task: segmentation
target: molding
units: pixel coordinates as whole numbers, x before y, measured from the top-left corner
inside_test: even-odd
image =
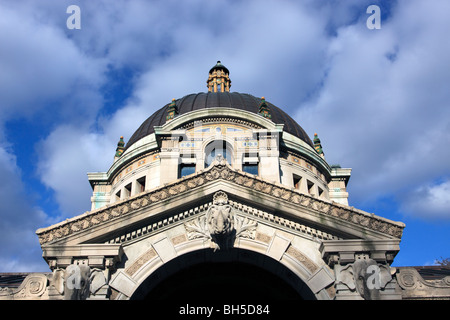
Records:
[[[216,119],[226,118],[228,122],[236,119],[242,124],[247,123],[251,127],[259,126],[260,128],[275,129],[280,129],[279,124],[278,126],[272,121],[258,115],[258,114],[248,111],[231,108],[217,107],[219,108],[212,108],[197,110],[184,114],[180,116],[160,127],[155,128],[160,128],[166,131],[179,128],[185,128],[188,124],[200,119],[210,123]],[[242,123],[240,119],[246,119]],[[212,117],[213,119],[205,119]]]
[[[249,220],[266,224],[278,229],[293,233],[298,236],[311,240],[337,240],[342,239],[335,235],[331,234],[319,229],[313,228],[292,220],[276,216],[272,214],[238,202],[229,200],[229,204],[236,210],[236,219],[239,224],[247,226]],[[128,243],[133,242],[156,232],[162,232],[179,224],[183,223],[189,227],[194,224],[193,228],[201,228],[200,220],[206,213],[213,202],[208,202],[190,209],[165,218],[145,223],[140,227],[115,236],[105,242],[111,244]],[[196,234],[195,238],[199,238],[199,234]],[[209,238],[206,234],[202,238]]]
[[[87,259],[89,266],[103,268],[106,266],[111,266],[122,259],[123,251],[121,244],[83,244],[81,245],[64,245],[60,246],[56,245],[48,246],[42,246],[43,253],[43,257],[52,268],[59,267],[66,267],[71,264],[77,259]]]
[[[107,222],[127,216],[138,210],[169,199],[175,196],[180,196],[191,190],[219,180],[224,180],[248,190],[254,194],[259,194],[265,198],[272,197],[279,199],[280,209],[284,203],[307,209],[307,211],[322,217],[341,222],[355,227],[374,231],[387,237],[400,239],[405,225],[400,222],[396,222],[350,207],[315,198],[301,193],[297,190],[290,188],[278,183],[271,183],[259,177],[231,168],[225,160],[219,161],[215,160],[210,167],[195,174],[177,180],[173,182],[114,204],[69,219],[49,227],[36,230],[41,245],[55,242],[69,236],[94,228]]]
[[[402,299],[450,299],[450,276],[448,276],[438,280],[424,280],[417,270],[411,267],[401,267],[397,269],[396,278],[402,292]]]
[[[349,240],[326,240],[322,242],[319,248],[323,258],[330,266],[337,262],[341,264],[352,263],[355,261],[355,255],[361,253],[370,253],[371,259],[381,262],[391,262],[400,249],[399,244],[401,239],[380,239],[372,240],[353,239]]]

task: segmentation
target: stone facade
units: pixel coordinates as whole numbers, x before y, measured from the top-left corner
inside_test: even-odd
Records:
[[[200,261],[209,261],[216,251],[237,250],[239,259],[256,265],[261,258],[276,261],[296,275],[300,294],[309,297],[303,290],[311,291],[315,299],[408,299],[430,297],[448,298],[449,288],[448,278],[430,284],[410,268],[391,268],[390,265],[398,252],[403,225],[342,205],[323,201],[278,184],[273,184],[230,167],[224,159],[218,158],[209,168],[200,173],[102,209],[94,211],[37,232],[43,249],[43,254],[52,271],[51,275],[30,275],[16,291],[2,290],[2,299],[131,299],[146,279],[160,270],[168,262],[194,252],[210,252],[199,256]],[[276,200],[284,206],[278,215],[262,210],[258,203],[266,204]],[[370,287],[368,280],[373,274],[379,275]],[[209,194],[200,201],[198,194]],[[172,210],[163,210],[170,202]],[[328,221],[318,227],[317,221]]]
[[[0,300],[34,299],[39,300],[116,300],[143,299],[158,286],[178,271],[195,265],[207,263],[236,262],[258,267],[278,276],[304,299],[343,300],[450,298],[450,278],[425,281],[415,269],[390,267],[397,253],[405,225],[349,206],[346,188],[352,169],[328,165],[320,141],[316,135],[313,144],[302,136],[298,125],[294,125],[288,133],[283,123],[272,122],[277,116],[288,117],[262,99],[253,111],[221,107],[195,108],[186,114],[175,98],[167,108],[164,125],[154,127],[154,131],[126,147],[121,136],[111,168],[106,172],[87,174],[93,190],[91,211],[37,231],[43,254],[51,272],[43,274],[29,274],[18,288],[0,288]],[[221,64],[213,68],[208,79],[209,94],[222,94],[222,99],[229,97],[229,71]]]

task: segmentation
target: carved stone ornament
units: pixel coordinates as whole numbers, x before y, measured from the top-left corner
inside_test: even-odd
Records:
[[[374,300],[379,299],[380,289],[384,289],[388,283],[393,279],[390,270],[390,266],[378,264],[374,259],[357,259],[354,263],[344,266],[337,274],[336,282],[346,285],[350,291],[357,291],[360,295],[362,297],[367,300]]]
[[[234,214],[232,206],[228,204],[228,197],[225,192],[219,191],[214,194],[213,199],[213,205],[210,206],[205,216],[199,217],[189,222],[184,225],[187,232],[188,240],[198,239],[211,240],[211,246],[215,251],[222,248],[227,248],[231,247],[235,240],[240,237],[245,238],[254,239],[255,236],[257,223],[247,218],[238,217]]]
[[[450,294],[450,276],[445,277],[441,279],[433,280],[425,280],[420,274],[417,270],[411,267],[404,267],[399,269],[396,275],[397,281],[399,285],[402,290],[402,294],[404,298],[408,298],[412,299],[432,297],[438,298],[441,297],[448,297]]]
[[[233,231],[234,227],[234,222],[231,211],[232,211],[232,207],[228,203],[228,196],[223,192],[218,192],[214,194],[213,201],[213,205],[209,208],[206,216],[206,220],[209,232],[213,237],[215,236],[220,237],[229,235]]]
[[[88,265],[81,265],[73,264],[66,267],[65,271],[64,284],[65,282],[64,291],[64,300],[85,300],[89,295],[89,280],[91,271]]]
[[[39,299],[47,292],[48,279],[46,275],[37,273],[28,275],[17,289],[5,288],[0,288],[0,300],[28,300]]]
[[[84,300],[90,297],[92,298],[101,288],[108,284],[102,269],[91,268],[87,265],[81,264],[71,264],[65,269],[59,268],[54,270],[49,282],[49,286],[53,288],[59,295],[63,295],[65,300]]]

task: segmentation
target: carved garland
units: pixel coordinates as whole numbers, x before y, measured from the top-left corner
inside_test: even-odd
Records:
[[[353,208],[323,201],[300,193],[296,190],[279,185],[270,183],[259,178],[231,168],[224,160],[219,161],[215,160],[210,168],[192,176],[180,179],[175,182],[138,196],[112,205],[96,211],[92,211],[61,223],[51,228],[36,231],[41,245],[54,241],[89,228],[104,222],[113,220],[126,215],[135,210],[166,199],[218,179],[223,179],[261,192],[276,197],[281,200],[300,205],[349,222],[399,238],[402,236],[403,227],[364,213]]]

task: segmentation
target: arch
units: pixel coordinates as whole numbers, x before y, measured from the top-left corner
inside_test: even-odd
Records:
[[[159,283],[185,268],[207,263],[241,263],[264,268],[264,272],[269,272],[276,275],[292,286],[303,299],[311,299],[330,300],[333,296],[326,290],[324,285],[316,285],[320,283],[330,283],[328,278],[324,278],[326,265],[318,266],[298,250],[294,248],[280,252],[280,257],[275,258],[268,244],[254,239],[246,239],[240,238],[232,248],[213,251],[208,243],[201,239],[196,239],[185,241],[170,249],[171,253],[158,252],[152,247],[131,262],[126,269],[121,269],[112,278],[110,285],[119,293],[113,298],[118,300],[135,299],[142,299]],[[157,243],[165,242],[164,246],[171,247],[169,238],[164,238]],[[132,271],[128,273],[127,269]]]
[[[208,300],[253,300],[257,299],[284,300],[315,300],[316,297],[307,285],[288,268],[270,257],[249,250],[233,248],[229,250],[208,254],[208,249],[185,254],[166,263],[140,283],[130,298],[132,300],[142,300],[147,299],[156,300],[160,299]]]
[[[207,168],[214,160],[217,155],[221,154],[232,167],[234,163],[234,152],[232,144],[224,138],[220,138],[214,138],[206,144],[203,150],[204,156],[205,168]]]

